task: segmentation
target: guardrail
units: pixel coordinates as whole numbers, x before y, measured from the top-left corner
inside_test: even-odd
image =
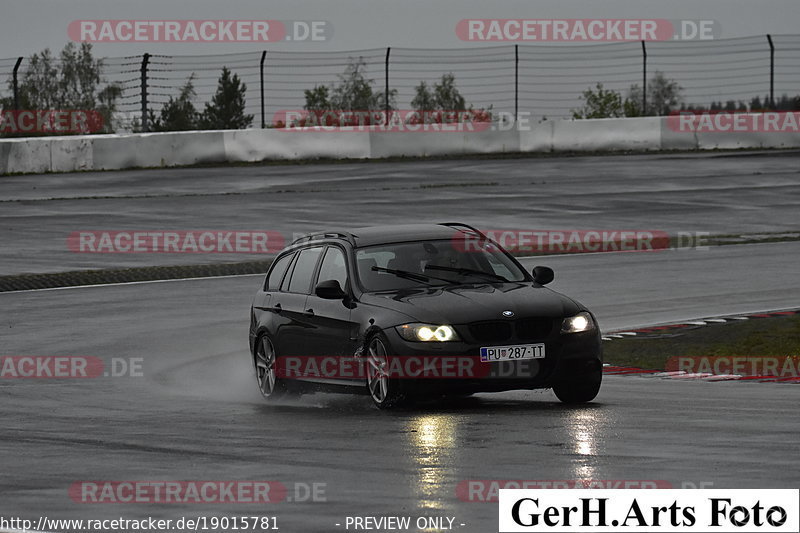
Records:
[[[148,167],[167,167],[214,163],[226,163],[329,158],[355,159],[501,153],[637,151],[786,148],[800,148],[800,132],[679,132],[667,126],[668,117],[580,120],[549,120],[523,128],[516,128],[503,131],[493,127],[480,131],[447,132],[427,131],[381,131],[379,126],[365,127],[350,131],[328,131],[312,128],[284,131],[277,129],[259,129],[25,138],[0,140],[0,174],[59,172],[90,170],[113,170]]]

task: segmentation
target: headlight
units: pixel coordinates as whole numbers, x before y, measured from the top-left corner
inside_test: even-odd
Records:
[[[397,326],[396,329],[402,338],[408,341],[439,342],[455,341],[460,340],[456,332],[452,326],[446,325],[416,324],[404,324],[406,325]]]
[[[587,312],[581,312],[574,316],[563,319],[561,333],[575,333],[588,331],[594,329],[595,325],[591,315]]]

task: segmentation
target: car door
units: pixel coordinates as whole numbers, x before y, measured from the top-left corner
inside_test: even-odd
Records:
[[[308,336],[313,325],[309,322],[309,316],[306,312],[306,302],[312,287],[312,280],[317,268],[317,264],[325,247],[317,246],[300,250],[297,254],[282,281],[279,291],[271,293],[268,306],[275,315],[275,346],[278,357],[285,356],[307,356],[309,347]]]
[[[252,304],[252,311],[250,333],[251,342],[254,342],[261,328],[265,328],[275,343],[275,331],[282,319],[273,307],[272,296],[280,290],[280,286],[290,267],[296,254],[288,253],[277,258],[273,263],[262,285],[254,296]]]
[[[336,379],[342,383],[354,380],[361,381],[352,361],[358,338],[358,325],[351,321],[352,311],[352,302],[350,298],[338,299],[324,299],[317,296],[312,291],[306,302],[306,311],[311,328],[308,333],[311,340],[308,353],[317,357],[320,364],[320,377]],[[320,282],[334,280],[349,294],[350,288],[347,259],[344,249],[336,245],[329,245],[326,249],[316,276],[315,285]]]

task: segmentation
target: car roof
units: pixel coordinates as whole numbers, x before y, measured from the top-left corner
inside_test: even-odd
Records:
[[[414,224],[371,226],[342,230],[332,229],[321,232],[312,233],[298,239],[292,244],[304,244],[310,242],[317,242],[325,240],[348,240],[356,247],[362,247],[383,244],[424,240],[450,239],[457,235],[465,232],[472,233],[476,231],[465,225],[446,223],[448,224]]]

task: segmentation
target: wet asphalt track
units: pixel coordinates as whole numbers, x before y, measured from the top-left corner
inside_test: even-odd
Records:
[[[270,407],[259,398],[246,356],[247,310],[258,277],[245,277],[0,294],[2,355],[90,355],[104,358],[142,358],[143,376],[78,380],[0,380],[0,515],[68,518],[165,517],[256,514],[278,516],[282,532],[337,531],[347,515],[454,516],[457,532],[496,531],[496,504],[460,501],[455,492],[461,481],[493,479],[564,480],[663,480],[678,488],[685,483],[712,483],[715,488],[797,488],[800,477],[797,470],[800,385],[684,382],[640,377],[608,377],[597,401],[588,407],[564,408],[549,391],[487,395],[396,412],[378,412],[364,396],[316,395]],[[558,168],[574,185],[551,192],[547,206],[552,214],[564,209],[551,227],[590,227],[573,223],[581,209],[606,225],[712,230],[731,223],[738,232],[796,229],[798,194],[796,160],[785,156],[723,160],[740,178],[712,195],[707,186],[715,158],[640,156],[568,160],[411,163],[477,175],[482,164],[500,177],[536,163]],[[552,265],[558,274],[553,285],[592,306],[605,330],[690,318],[798,306],[800,287],[796,277],[800,243],[776,243],[695,250],[549,257],[525,262]],[[66,489],[79,480],[277,480],[287,485],[325,483],[325,501],[266,505],[88,505],[72,502]],[[456,218],[457,209],[479,204],[482,214],[467,221],[492,220],[486,203],[475,188],[451,188],[428,191],[442,205],[434,211],[427,201],[412,207],[433,217]],[[652,203],[634,208],[649,192],[624,192],[625,184],[637,183],[630,160],[657,162],[663,173],[682,173],[683,191],[670,193],[671,184],[652,179]],[[4,222],[17,220],[26,207],[32,232],[55,228],[60,203],[25,201],[2,207]],[[615,165],[628,177],[609,178],[620,190],[606,197],[592,186],[592,165],[611,175]],[[160,216],[144,199],[140,205],[108,215],[107,228],[119,217]],[[499,224],[509,225],[525,200],[509,195]],[[308,225],[316,224],[310,203],[295,204],[294,214]],[[195,170],[141,173],[153,188],[163,179]],[[63,268],[62,256],[30,260],[36,269]],[[69,190],[69,178],[109,180],[112,174],[41,177],[63,181],[62,190]],[[258,197],[238,196],[242,211],[254,216]],[[77,200],[69,210],[94,211],[99,200]],[[4,272],[18,271],[22,261],[4,254]],[[367,209],[379,212],[395,192],[385,194]],[[379,220],[401,220],[399,212],[384,211]],[[261,169],[213,169],[234,174],[265,171]],[[417,178],[414,166],[391,166]],[[84,219],[73,214],[61,220],[68,226]],[[331,220],[345,221],[341,210],[330,209]],[[173,218],[189,227],[198,220],[184,220],[180,211]],[[226,211],[220,204],[205,227]],[[754,175],[755,160],[768,172]],[[299,176],[318,168],[296,167]],[[120,187],[140,188],[138,180]],[[706,191],[691,193],[689,183]],[[373,173],[380,167],[358,166]],[[21,189],[22,178],[10,178]]]
[[[607,377],[597,402],[587,407],[569,408],[558,404],[550,391],[488,395],[396,412],[379,412],[365,396],[314,395],[278,405],[267,405],[259,398],[246,356],[247,305],[258,276],[2,294],[0,304],[14,312],[3,316],[3,354],[96,355],[103,359],[142,357],[143,377],[0,382],[2,514],[81,518],[248,514],[278,515],[282,531],[335,531],[348,514],[454,516],[464,532],[492,531],[496,525],[495,504],[460,501],[455,491],[461,481],[479,479],[574,480],[659,480],[680,487],[684,483],[712,483],[716,488],[797,487],[800,385],[680,382],[640,377]],[[557,269],[555,288],[580,296],[596,310],[605,328],[631,326],[688,316],[695,317],[791,306],[800,299],[800,284],[779,275],[800,259],[800,243],[716,247],[708,251],[608,254],[539,258]],[[327,501],[312,503],[285,502],[273,505],[89,505],[73,503],[66,490],[76,480],[279,480],[292,489],[294,483],[324,483]],[[755,278],[750,274],[765,262],[775,269]]]
[[[228,254],[207,255],[185,254],[84,254],[68,252],[67,237],[73,231],[246,230],[272,230],[287,236],[336,226],[349,227],[405,221],[436,222],[457,220],[488,229],[638,229],[667,231],[702,231],[714,233],[798,231],[800,207],[800,152],[759,153],[697,154],[414,161],[174,169],[0,177],[0,241],[3,245],[0,275],[132,266],[187,264],[260,259],[258,255]]]

